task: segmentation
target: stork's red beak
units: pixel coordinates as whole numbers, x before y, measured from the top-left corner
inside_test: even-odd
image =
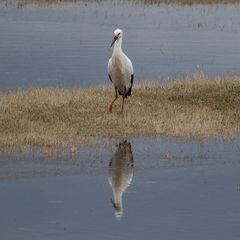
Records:
[[[112,47],[115,42],[118,38],[119,37],[115,36],[114,37],[110,46],[110,49]]]

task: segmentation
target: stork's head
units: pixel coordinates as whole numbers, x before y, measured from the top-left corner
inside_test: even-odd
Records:
[[[115,42],[116,41],[122,38],[123,32],[121,29],[116,29],[114,32],[114,37],[110,46],[111,48]]]

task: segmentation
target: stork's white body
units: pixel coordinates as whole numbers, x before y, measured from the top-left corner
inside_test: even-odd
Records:
[[[115,42],[115,44],[112,56],[109,60],[108,65],[108,72],[112,80],[112,82],[115,88],[117,88],[122,95],[125,95],[129,90],[132,86],[131,79],[133,74],[134,74],[131,60],[127,57],[120,47]]]
[[[110,113],[112,109],[112,105],[117,98],[117,93],[118,93],[123,96],[122,109],[123,112],[124,98],[131,95],[131,91],[133,83],[133,79],[134,73],[133,66],[131,61],[122,50],[122,30],[118,29],[114,31],[115,37],[114,37],[112,45],[114,44],[114,46],[112,56],[109,60],[108,65],[108,71],[109,77],[113,84],[115,89],[115,94],[114,98],[109,107],[109,108]]]

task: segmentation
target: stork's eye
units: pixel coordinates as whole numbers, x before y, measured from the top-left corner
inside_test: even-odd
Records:
[[[118,33],[117,36],[120,36],[120,33]]]

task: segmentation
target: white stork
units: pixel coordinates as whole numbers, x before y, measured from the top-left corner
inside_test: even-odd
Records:
[[[131,96],[132,84],[133,86],[134,73],[132,63],[131,61],[125,54],[122,50],[122,43],[123,31],[120,29],[116,29],[114,32],[114,37],[113,39],[110,47],[114,46],[112,56],[109,60],[108,65],[108,73],[110,81],[113,83],[115,89],[113,98],[110,104],[108,109],[110,113],[112,112],[112,108],[113,104],[118,97],[118,93],[123,96],[122,97],[122,103],[121,112],[123,112],[124,105],[124,101],[127,96]]]

